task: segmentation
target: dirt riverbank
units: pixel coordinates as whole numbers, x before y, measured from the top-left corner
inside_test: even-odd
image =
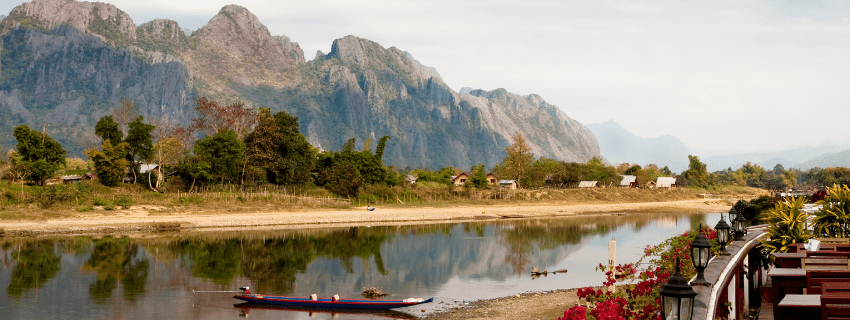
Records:
[[[59,235],[133,234],[166,231],[206,231],[255,229],[289,229],[375,225],[401,225],[511,218],[555,217],[594,213],[673,212],[726,212],[733,203],[733,199],[696,199],[674,201],[627,203],[589,203],[575,204],[564,201],[552,201],[540,203],[481,205],[470,205],[454,207],[387,207],[369,211],[364,208],[333,210],[314,210],[238,213],[180,210],[158,208],[154,206],[135,206],[125,210],[84,212],[65,217],[31,220],[0,220],[0,229],[5,237]]]

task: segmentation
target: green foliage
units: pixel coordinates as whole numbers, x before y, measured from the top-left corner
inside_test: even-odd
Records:
[[[381,137],[378,143],[378,145],[376,150],[375,155],[378,159],[382,159],[384,153],[386,141],[390,139],[390,136],[384,135],[386,136]]]
[[[488,183],[486,179],[485,167],[483,163],[479,163],[479,164],[472,167],[472,169],[469,184],[477,188],[483,188],[488,186]]]
[[[451,177],[453,174],[455,168],[450,167],[445,167],[436,172],[426,169],[417,169],[412,171],[411,174],[417,177],[417,183],[426,182],[434,182],[442,184],[447,185],[451,183]]]
[[[364,181],[359,172],[352,164],[343,162],[343,163],[338,164],[331,169],[329,175],[329,182],[324,186],[330,191],[338,195],[345,197],[356,196],[363,185]]]
[[[40,206],[41,208],[46,209],[50,208],[58,202],[65,202],[76,198],[77,196],[76,190],[65,186],[58,186],[53,185],[49,186],[46,186],[40,189],[36,195],[36,201]]]
[[[824,169],[821,173],[821,180],[824,185],[850,185],[850,168],[840,167],[832,167]]]
[[[761,223],[761,214],[767,212],[775,206],[775,200],[768,196],[762,196],[751,201],[743,200],[739,200],[734,206],[735,210],[746,218],[753,225]]]
[[[677,179],[677,184],[688,187],[697,187],[704,188],[709,186],[710,182],[705,164],[701,162],[697,156],[688,155],[689,163],[689,169],[683,172]]]
[[[119,124],[113,120],[112,115],[102,117],[97,123],[95,127],[95,134],[103,139],[103,141],[110,141],[112,145],[115,145],[121,143],[123,139],[123,134],[119,128]]]
[[[29,173],[29,178],[33,181],[40,185],[44,185],[44,182],[51,177],[61,168],[66,164],[65,156],[66,152],[61,145],[50,137],[46,135],[31,129],[25,125],[20,125],[14,129],[14,135],[17,141],[16,149],[17,153],[12,162],[19,166]]]
[[[824,237],[845,237],[850,236],[850,189],[845,185],[834,185],[831,187],[827,188],[828,194],[826,198],[818,203],[823,206],[820,211],[816,212],[813,221],[813,228],[816,235]]]
[[[144,118],[140,115],[135,121],[128,123],[129,130],[125,142],[129,145],[128,154],[130,161],[142,161],[151,159],[153,146],[151,132],[155,127],[152,125],[146,124],[142,122]]]
[[[86,154],[94,164],[94,168],[99,182],[103,185],[113,187],[121,183],[125,175],[127,169],[131,162],[127,160],[127,150],[129,147],[128,143],[123,142],[114,147],[109,140],[105,140],[102,146],[102,152],[94,149],[86,151]]]
[[[122,209],[129,209],[132,204],[132,202],[128,196],[124,195],[120,195],[115,198],[115,205],[122,207]]]
[[[792,198],[776,203],[775,207],[768,211],[764,216],[764,221],[768,224],[767,233],[769,238],[765,240],[760,240],[763,249],[761,249],[765,256],[772,257],[771,253],[778,252],[788,252],[788,245],[795,243],[805,243],[813,236],[804,228],[809,215],[803,211],[800,210],[805,200],[802,196],[797,198]]]
[[[197,142],[195,146],[195,151],[196,162],[192,165],[189,176],[193,179],[202,178],[209,178],[218,180],[222,182],[227,181],[238,181],[244,159],[245,144],[237,138],[236,133],[232,130],[227,130],[205,138]]]

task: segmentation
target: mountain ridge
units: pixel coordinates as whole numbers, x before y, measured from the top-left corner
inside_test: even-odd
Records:
[[[594,133],[537,95],[519,96],[501,89],[465,94],[456,93],[444,83],[435,69],[417,62],[410,53],[350,35],[334,41],[330,54],[317,53],[316,59],[306,61],[299,44],[284,36],[274,36],[249,10],[237,5],[226,5],[203,27],[187,36],[176,21],[157,19],[135,26],[129,15],[109,4],[59,0],[36,0],[16,7],[0,25],[3,47],[0,74],[0,115],[9,115],[0,125],[3,131],[24,122],[32,126],[47,122],[50,135],[58,135],[63,145],[74,144],[70,154],[80,154],[86,131],[93,131],[94,123],[125,97],[134,102],[145,119],[166,118],[185,124],[194,116],[194,99],[203,96],[225,104],[242,101],[251,106],[272,108],[272,112],[285,111],[298,117],[302,132],[313,145],[336,150],[349,138],[368,139],[388,135],[392,137],[385,154],[386,163],[402,167],[469,167],[479,162],[491,166],[503,160],[505,148],[516,133],[524,134],[535,155],[580,163],[600,154]],[[3,145],[15,145],[6,138]]]

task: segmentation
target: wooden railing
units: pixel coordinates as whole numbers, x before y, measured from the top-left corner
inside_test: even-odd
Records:
[[[745,319],[751,308],[760,306],[761,300],[760,292],[768,271],[761,264],[761,255],[759,251],[759,239],[766,237],[766,226],[757,226],[748,228],[748,232],[742,241],[735,241],[727,246],[728,256],[717,256],[711,259],[703,274],[711,286],[693,286],[698,296],[695,298],[693,320],[714,320],[718,318],[731,319]]]

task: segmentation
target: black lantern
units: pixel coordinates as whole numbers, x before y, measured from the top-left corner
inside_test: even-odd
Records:
[[[701,229],[691,244],[691,257],[693,264],[697,271],[697,275],[691,284],[708,286],[711,284],[705,280],[703,272],[706,267],[707,267],[710,256],[710,251],[711,245],[707,238],[702,234]]]
[[[745,229],[747,220],[744,218],[743,214],[738,214],[736,218],[734,219],[733,224],[735,235],[735,240],[742,240],[745,233]]]
[[[719,255],[729,255],[725,248],[726,243],[729,239],[729,232],[731,228],[727,223],[721,213],[721,219],[715,227],[717,234],[717,239],[721,246],[720,250]]]
[[[659,290],[661,297],[661,311],[662,319],[669,320],[691,320],[695,297],[697,294],[691,287],[680,273],[679,268],[679,262],[677,258],[675,272]]]
[[[729,211],[728,213],[730,221],[731,222],[732,222],[736,219],[738,214],[737,210],[733,206]]]

